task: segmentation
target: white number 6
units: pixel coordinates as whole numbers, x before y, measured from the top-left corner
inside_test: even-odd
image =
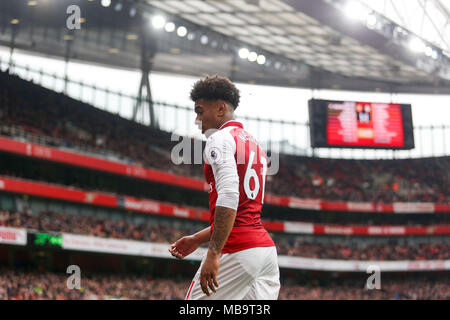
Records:
[[[258,176],[256,170],[252,168],[253,160],[255,155],[255,151],[251,151],[247,168],[246,173],[244,179],[244,190],[248,198],[253,200],[257,197],[260,187]],[[265,157],[261,157],[260,161],[263,166],[263,181],[262,200],[263,204],[264,197],[265,181],[267,170],[267,161]],[[252,178],[254,179],[255,185],[254,190],[250,189],[250,179]]]

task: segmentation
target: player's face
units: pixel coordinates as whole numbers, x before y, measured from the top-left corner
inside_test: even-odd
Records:
[[[197,115],[195,121],[195,123],[203,133],[210,129],[216,129],[218,121],[217,116],[217,102],[213,101],[206,101],[201,99],[195,102],[195,112]]]

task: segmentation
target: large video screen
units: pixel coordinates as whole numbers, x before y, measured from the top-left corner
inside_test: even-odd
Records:
[[[354,101],[337,101],[313,99],[309,101],[309,109],[311,140],[311,147],[359,148],[405,149],[414,149],[414,144],[413,129],[411,111],[411,105],[407,104],[400,104]]]

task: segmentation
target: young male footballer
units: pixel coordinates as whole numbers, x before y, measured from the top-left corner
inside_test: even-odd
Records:
[[[215,75],[206,77],[195,83],[190,95],[195,104],[196,121],[207,138],[204,154],[205,161],[204,172],[209,187],[210,226],[192,235],[183,237],[171,245],[169,250],[173,256],[182,259],[197,249],[201,244],[209,242],[209,248],[186,294],[186,300],[218,299],[217,300],[277,299],[280,287],[277,252],[273,241],[262,225],[260,216],[263,203],[267,169],[267,156],[254,137],[243,128],[243,124],[235,120],[234,111],[238,106],[240,98],[239,91],[228,78]]]

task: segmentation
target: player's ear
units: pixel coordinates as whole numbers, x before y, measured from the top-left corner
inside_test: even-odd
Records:
[[[225,115],[227,107],[226,103],[223,101],[219,101],[219,103],[217,105],[218,116],[221,117]]]

